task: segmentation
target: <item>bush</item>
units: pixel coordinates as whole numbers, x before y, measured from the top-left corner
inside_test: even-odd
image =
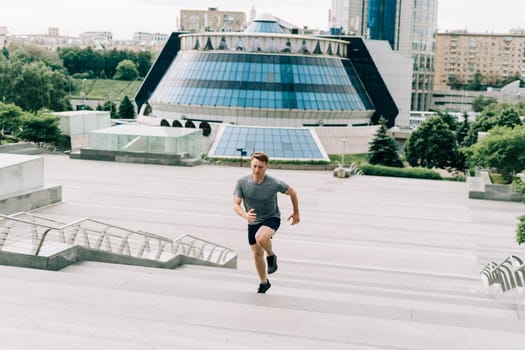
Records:
[[[516,239],[517,243],[521,245],[521,244],[525,242],[525,215],[523,215],[519,217],[520,222],[518,224],[516,228]]]
[[[441,175],[437,172],[431,169],[416,167],[418,168],[401,168],[381,166],[379,165],[361,164],[359,168],[363,171],[364,175],[380,176],[403,177],[408,178],[412,178],[431,179],[442,180]]]

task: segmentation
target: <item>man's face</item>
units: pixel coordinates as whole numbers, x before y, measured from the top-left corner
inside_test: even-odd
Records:
[[[251,164],[252,174],[258,178],[263,177],[267,169],[267,164],[264,162],[254,158],[254,159],[251,160]]]

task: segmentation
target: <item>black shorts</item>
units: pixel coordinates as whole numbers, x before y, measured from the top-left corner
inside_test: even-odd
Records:
[[[261,223],[253,225],[248,225],[248,241],[250,245],[252,245],[256,244],[256,241],[255,236],[257,232],[261,226],[267,226],[271,228],[275,231],[277,231],[280,226],[281,221],[280,218],[274,217],[272,217],[265,220]]]

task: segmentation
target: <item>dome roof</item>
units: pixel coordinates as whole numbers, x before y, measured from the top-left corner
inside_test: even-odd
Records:
[[[262,14],[255,19],[253,21],[243,32],[260,33],[278,33],[285,34],[286,32],[281,26],[276,18],[270,14],[264,13],[266,14]]]

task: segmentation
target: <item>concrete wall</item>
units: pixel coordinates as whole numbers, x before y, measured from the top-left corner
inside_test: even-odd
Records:
[[[44,167],[44,161],[42,156],[36,156],[9,154],[4,154],[0,153],[0,213],[7,215],[22,211],[30,211],[62,200],[62,191],[61,186],[45,186],[43,173]]]
[[[176,165],[191,166],[200,164],[200,160],[190,159],[186,159],[177,154],[152,153],[142,152],[135,152],[117,151],[83,148],[80,152],[80,159],[92,160],[109,161],[149,164],[170,165]]]
[[[44,162],[42,156],[21,155],[11,154],[0,154],[0,198],[16,193],[20,193],[39,188],[43,186],[43,176]]]
[[[502,201],[521,202],[523,201],[523,196],[519,193],[515,192],[509,185],[492,184],[487,171],[481,170],[473,177],[468,177],[467,181],[469,185],[469,198],[474,199],[478,199]]]

